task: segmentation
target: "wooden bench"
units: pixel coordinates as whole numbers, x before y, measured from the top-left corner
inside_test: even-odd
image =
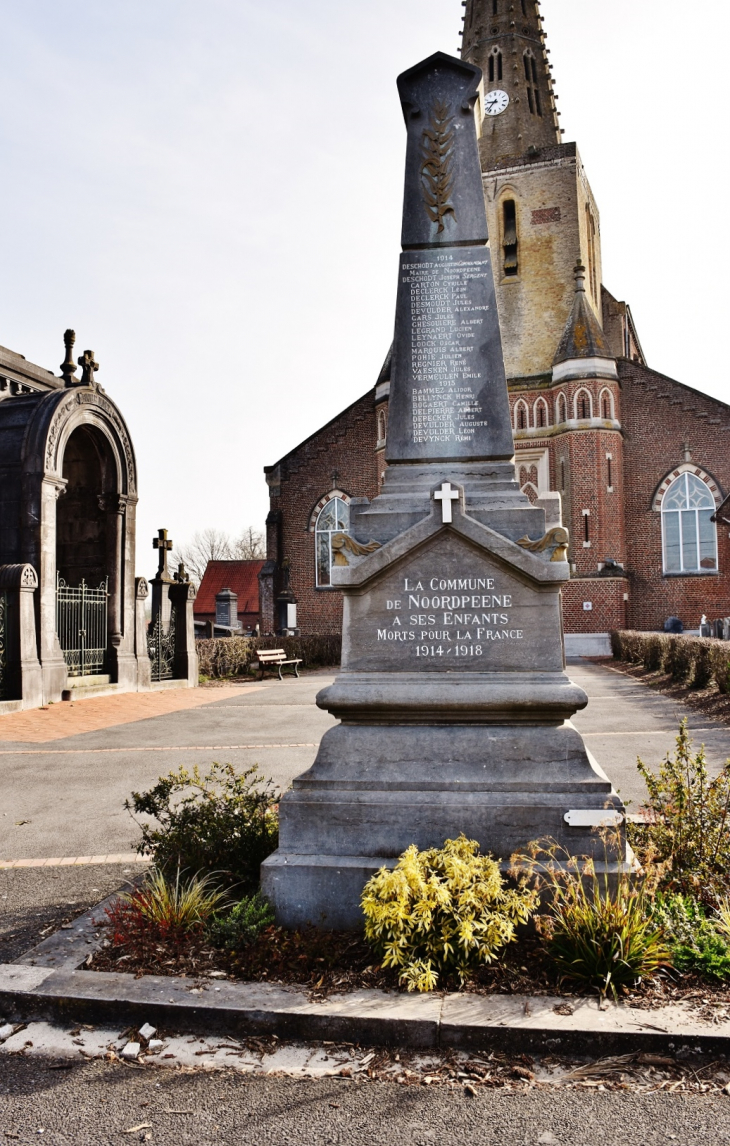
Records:
[[[278,679],[283,680],[282,673],[282,667],[286,665],[293,665],[293,674],[299,678],[298,665],[302,663],[301,659],[287,659],[285,649],[272,649],[270,650],[258,650],[258,667],[262,673],[260,679],[264,680],[264,673],[267,668],[278,667]]]

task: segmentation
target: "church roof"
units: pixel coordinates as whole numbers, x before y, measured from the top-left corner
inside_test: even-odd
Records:
[[[215,596],[223,589],[229,589],[238,595],[237,610],[239,614],[258,614],[260,610],[258,575],[264,564],[264,560],[214,560],[208,562],[195,600],[194,614],[215,614]]]
[[[584,358],[614,358],[604,333],[587,299],[585,289],[585,267],[579,262],[575,268],[576,290],[572,310],[562,336],[553,362],[554,366],[566,361]]]

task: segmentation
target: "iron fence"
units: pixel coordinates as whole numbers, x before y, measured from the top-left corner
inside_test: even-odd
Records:
[[[157,681],[170,679],[174,678],[176,614],[176,608],[172,605],[168,629],[164,631],[159,612],[148,634],[148,648],[151,665],[151,680]]]
[[[76,587],[69,586],[60,575],[57,580],[56,611],[56,627],[59,640],[70,676],[98,675],[104,673],[106,665],[107,641],[108,580],[104,580],[97,589],[87,586],[84,580]]]

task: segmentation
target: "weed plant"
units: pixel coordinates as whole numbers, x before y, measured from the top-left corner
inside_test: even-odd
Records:
[[[179,869],[206,875],[222,888],[238,887],[239,893],[252,894],[258,889],[260,863],[277,848],[278,840],[278,791],[271,781],[260,776],[256,765],[239,774],[232,765],[214,763],[207,774],[202,775],[197,766],[189,773],[183,766],[163,777],[147,792],[134,794],[124,804],[139,826],[143,837],[135,846],[138,853],[152,856],[157,869],[169,874]],[[153,822],[137,820],[138,815],[152,816]]]
[[[573,982],[597,991],[603,997],[610,993],[616,999],[620,991],[632,987],[661,968],[671,965],[671,953],[660,926],[652,917],[651,886],[635,887],[627,865],[615,865],[611,876],[608,863],[599,875],[592,857],[574,856],[552,839],[531,843],[527,854],[512,856],[512,871],[515,876],[528,874],[544,905],[544,911],[536,917],[536,924],[548,954],[562,981]],[[619,838],[613,832],[603,832],[606,859],[618,853]]]
[[[648,791],[648,822],[628,825],[629,840],[643,866],[658,863],[665,867],[660,888],[697,898],[711,908],[730,892],[730,760],[713,780],[709,777],[703,745],[694,753],[686,719],[681,722],[674,753],[667,755],[656,774],[639,759],[638,767]]]
[[[227,915],[215,915],[210,921],[207,929],[210,938],[215,946],[234,952],[253,943],[264,929],[274,923],[274,911],[270,904],[258,891],[255,895],[242,898]]]
[[[683,972],[694,972],[705,978],[724,981],[730,978],[730,930],[722,916],[710,917],[700,903],[689,896],[669,893],[658,893],[653,910],[654,919],[662,929],[666,940],[671,949],[674,967]]]
[[[463,983],[478,966],[492,962],[504,946],[515,939],[517,924],[526,923],[537,904],[537,895],[520,882],[514,888],[506,888],[497,862],[490,856],[478,855],[479,844],[462,835],[456,840],[447,840],[442,848],[420,852],[414,844],[402,854],[394,870],[383,868],[366,883],[361,904],[365,915],[365,937],[384,967],[396,968],[400,983],[409,990],[430,991],[443,979],[455,975]]]

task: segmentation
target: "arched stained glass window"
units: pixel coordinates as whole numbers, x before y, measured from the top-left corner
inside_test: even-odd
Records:
[[[321,510],[317,518],[315,530],[316,576],[316,583],[318,587],[329,587],[331,583],[331,569],[333,561],[332,550],[332,538],[335,534],[349,531],[350,520],[349,505],[339,497],[333,497]]]
[[[665,491],[661,507],[663,546],[663,565],[665,573],[693,573],[714,572],[718,569],[716,528],[712,520],[716,508],[713,496],[705,482],[692,473],[684,472]]]

